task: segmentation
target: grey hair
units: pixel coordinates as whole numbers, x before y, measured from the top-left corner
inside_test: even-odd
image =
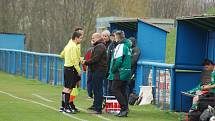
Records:
[[[105,35],[111,36],[110,35],[110,31],[109,30],[105,30],[100,34]]]

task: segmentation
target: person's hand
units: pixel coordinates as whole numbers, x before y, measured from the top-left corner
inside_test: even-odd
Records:
[[[81,63],[84,59],[84,57],[80,57],[80,61]]]
[[[87,61],[83,60],[82,59],[81,64],[85,65],[85,62]]]
[[[203,85],[202,88],[202,90],[209,90],[211,88],[210,85]]]

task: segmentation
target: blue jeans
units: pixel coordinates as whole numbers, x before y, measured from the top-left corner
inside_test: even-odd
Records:
[[[93,106],[95,107],[95,111],[100,112],[102,111],[103,93],[103,81],[105,77],[105,72],[100,71],[96,70],[97,71],[92,72],[92,77],[93,89],[94,99]]]

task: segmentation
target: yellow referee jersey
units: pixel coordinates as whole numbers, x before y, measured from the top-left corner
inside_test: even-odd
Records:
[[[74,66],[78,73],[79,73],[79,75],[81,70],[79,65],[80,61],[80,54],[81,56],[80,51],[80,45],[78,45],[71,39],[65,47],[63,51],[61,52],[60,56],[62,59],[63,57],[65,62],[64,65],[66,67],[70,67]]]

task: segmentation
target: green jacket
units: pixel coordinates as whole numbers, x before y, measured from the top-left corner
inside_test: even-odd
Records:
[[[110,66],[108,79],[110,80],[114,80],[129,81],[131,77],[131,44],[130,40],[126,39],[125,39],[118,43],[118,44],[114,50],[113,54],[112,55]]]
[[[187,92],[189,93],[193,93],[197,91],[202,90],[202,84],[200,83],[199,85],[192,89]],[[210,74],[211,80],[210,84],[209,82],[208,85],[214,85],[215,83],[215,70]],[[215,93],[215,89],[210,89],[209,92]]]

